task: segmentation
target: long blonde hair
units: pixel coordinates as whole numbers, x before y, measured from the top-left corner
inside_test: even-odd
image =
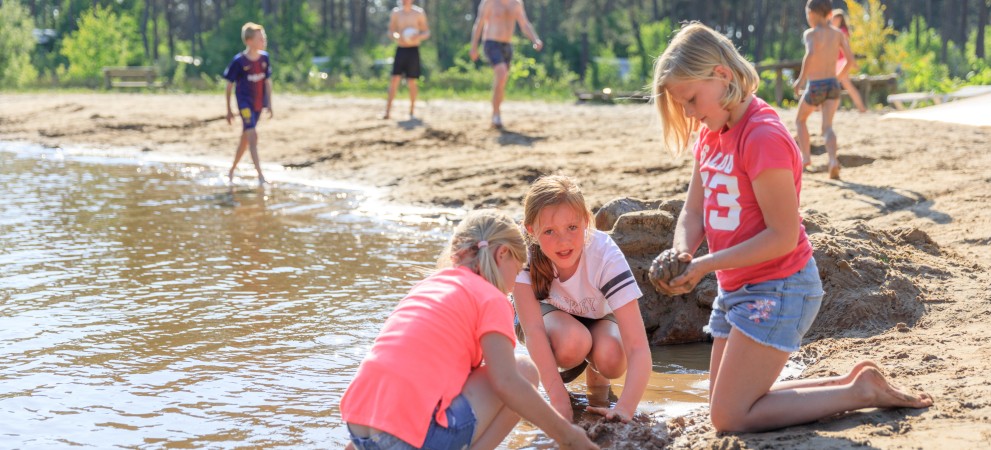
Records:
[[[664,144],[672,153],[679,154],[685,150],[691,138],[691,133],[698,130],[700,124],[697,119],[686,117],[683,107],[671,99],[666,90],[671,83],[699,80],[715,79],[714,70],[716,66],[726,67],[733,74],[720,105],[727,109],[745,100],[757,90],[760,79],[753,65],[742,56],[729,39],[710,28],[698,22],[692,22],[681,28],[655,64],[653,83],[653,98],[660,116]]]
[[[539,228],[538,219],[540,211],[546,207],[565,204],[573,208],[576,213],[581,217],[589,230],[594,229],[593,217],[587,206],[583,195],[577,182],[568,176],[560,175],[551,175],[538,178],[531,186],[523,199],[524,217],[523,224],[529,230]],[[528,266],[533,290],[536,297],[539,301],[548,297],[551,283],[555,277],[555,272],[553,264],[540,248],[538,240],[532,233],[528,231],[526,237],[529,260]]]
[[[457,266],[467,267],[487,280],[505,293],[510,293],[505,279],[503,280],[496,262],[497,251],[504,245],[521,266],[526,261],[526,251],[523,236],[515,222],[506,214],[494,209],[470,211],[455,229],[448,245],[439,257],[438,268]],[[485,244],[479,245],[483,240]]]

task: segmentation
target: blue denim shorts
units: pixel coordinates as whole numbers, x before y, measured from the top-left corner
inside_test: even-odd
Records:
[[[438,450],[455,449],[469,449],[476,425],[476,418],[470,404],[463,395],[458,395],[452,401],[445,414],[449,425],[446,429],[437,423],[436,418],[432,416],[431,423],[422,449]],[[382,432],[366,438],[354,435],[349,429],[351,440],[357,450],[412,450],[417,448],[410,444],[388,433]]]
[[[820,308],[823,296],[822,285],[814,258],[810,258],[805,267],[796,273],[785,278],[745,285],[735,291],[727,292],[720,288],[714,303],[709,323],[705,330],[715,338],[728,338],[732,326],[758,343],[788,352],[799,350],[802,338],[811,326]]]

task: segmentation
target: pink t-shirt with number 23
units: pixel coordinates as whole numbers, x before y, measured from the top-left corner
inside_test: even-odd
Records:
[[[754,193],[752,183],[765,169],[791,169],[797,197],[801,191],[802,160],[799,148],[775,111],[763,100],[754,96],[741,120],[729,129],[716,132],[703,127],[694,149],[704,189],[704,227],[709,249],[712,253],[744,242],[766,228],[761,210]],[[788,277],[802,269],[812,255],[812,248],[799,216],[799,235],[794,249],[785,255],[750,266],[716,271],[719,286],[726,291],[735,291],[744,285]]]

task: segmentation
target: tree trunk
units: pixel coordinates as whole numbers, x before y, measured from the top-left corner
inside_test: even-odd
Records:
[[[636,18],[634,10],[631,8],[629,11],[630,20],[632,29],[632,33],[635,39],[637,51],[640,58],[640,80],[647,80],[650,76],[650,60],[643,41],[641,33],[640,25]]]
[[[159,11],[158,4],[159,0],[148,0],[152,9],[151,15],[152,21],[152,52],[151,52],[153,60],[157,62],[159,57],[158,51],[159,43],[159,34],[158,25]]]
[[[763,0],[756,0],[755,10],[757,11],[757,21],[755,25],[754,35],[755,39],[754,48],[754,62],[757,63],[763,59],[764,55],[764,41],[769,13],[766,2]]]
[[[149,59],[150,53],[148,35],[148,27],[147,25],[149,17],[149,5],[147,1],[146,1],[142,9],[142,13],[140,23],[140,32],[144,51],[144,55],[145,59]]]
[[[173,59],[175,55],[175,27],[173,13],[172,14],[173,8],[171,0],[166,0],[166,9],[165,13],[166,15],[167,33],[169,53],[169,58]]]
[[[967,38],[968,19],[967,21],[968,0],[960,0],[959,17],[959,25],[957,41],[958,45],[962,52],[963,52],[966,46]],[[982,2],[985,0],[979,0]]]
[[[978,18],[977,31],[975,45],[975,57],[983,59],[985,56],[985,30],[987,25],[989,12],[988,0],[978,0]]]

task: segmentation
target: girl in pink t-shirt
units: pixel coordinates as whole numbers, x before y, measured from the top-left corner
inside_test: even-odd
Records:
[[[513,312],[508,296],[527,254],[518,226],[504,214],[489,210],[469,213],[459,225],[439,262],[439,271],[417,284],[392,312],[341,400],[341,414],[351,434],[350,448],[362,449],[465,448],[494,448],[505,438],[522,416],[545,431],[563,448],[586,449],[598,448],[589,439],[582,428],[571,423],[551,408],[541,397],[535,387],[539,377],[530,359],[514,356]]]
[[[753,432],[810,422],[836,413],[870,407],[926,407],[933,404],[928,394],[914,394],[890,385],[874,362],[860,361],[848,374],[837,377],[776,382],[791,352],[796,351],[819,309],[823,294],[818,272],[798,210],[801,181],[801,153],[774,110],[755,96],[759,80],[755,69],[739,54],[730,39],[697,22],[682,27],[656,63],[653,89],[666,145],[678,154],[686,148],[692,133],[699,132],[694,147],[695,162],[686,200],[675,230],[673,249],[688,266],[681,275],[657,287],[668,296],[689,293],[705,274],[715,271],[720,286],[707,329],[714,338],[710,362],[710,412],[713,425],[718,431]],[[692,258],[703,238],[707,239],[710,254]]]
[[[851,54],[848,62],[847,57],[841,50],[837,60],[837,78],[850,97],[851,100],[859,112],[866,112],[866,108],[857,88],[852,83],[849,73],[857,67],[856,60]],[[846,23],[844,10],[838,8],[832,10],[832,14],[830,18],[832,26],[840,30],[846,37],[849,41],[850,32]]]

